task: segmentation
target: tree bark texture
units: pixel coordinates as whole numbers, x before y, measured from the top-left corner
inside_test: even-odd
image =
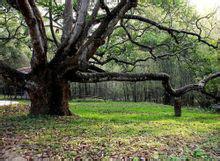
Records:
[[[174,101],[174,108],[175,116],[177,117],[181,117],[181,102],[179,98],[176,98]]]
[[[70,97],[70,87],[67,81],[58,79],[57,77],[52,74],[47,73],[43,79],[38,79],[32,82],[30,82],[30,88],[28,88],[28,92],[31,102],[30,114],[35,115],[58,115],[62,116],[67,115],[71,115],[69,108],[68,102]]]

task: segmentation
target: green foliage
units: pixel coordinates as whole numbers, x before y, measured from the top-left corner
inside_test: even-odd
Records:
[[[206,152],[205,154],[204,150],[198,148],[198,149],[195,150],[193,154],[194,157],[197,158],[203,157],[206,156]]]
[[[0,60],[4,60],[5,63],[9,64],[13,67],[16,68],[25,66],[29,66],[29,58],[27,57],[28,53],[25,53],[25,50],[21,48],[16,48],[16,46],[13,46],[9,44],[7,45],[5,45],[4,48],[0,48]]]
[[[0,40],[0,60],[4,60],[5,62],[6,63],[11,65],[12,67],[17,68],[23,66],[29,66],[30,51],[29,47],[30,43],[30,39],[28,37],[28,32],[27,28],[22,25],[23,24],[23,20],[20,15],[15,13],[15,11],[4,6],[0,7]]]
[[[57,4],[53,3],[53,0],[39,0],[38,2],[37,0],[38,5],[39,5],[47,9],[47,11],[50,7],[52,8],[52,12],[54,16],[61,15],[63,14],[64,6],[64,4],[55,3]],[[51,1],[52,1],[52,7],[50,3],[50,2]]]

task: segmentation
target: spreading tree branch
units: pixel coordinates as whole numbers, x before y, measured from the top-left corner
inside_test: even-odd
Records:
[[[17,7],[24,17],[29,29],[30,34],[33,46],[33,53],[31,65],[32,65],[33,69],[40,66],[45,66],[47,59],[46,52],[47,54],[47,41],[46,34],[44,26],[40,12],[36,6],[35,1],[33,0],[17,0]]]
[[[86,16],[88,12],[89,0],[80,0],[79,9],[77,13],[78,15],[77,14],[77,19],[72,33],[70,38],[68,42],[68,44],[65,48],[65,50],[69,52],[70,48],[76,44],[76,42],[82,33],[83,29],[84,29],[86,20]]]
[[[11,84],[15,86],[18,86],[23,87],[25,84],[25,76],[26,78],[25,74],[22,73],[14,69],[13,69],[7,65],[2,61],[0,61],[0,79],[9,84]]]
[[[79,3],[77,14],[77,18],[75,24],[75,25],[71,32],[65,40],[64,39],[57,51],[54,58],[51,60],[50,64],[52,65],[56,64],[57,66],[57,63],[62,64],[64,60],[65,60],[68,55],[74,55],[77,50],[76,48],[77,48],[76,44],[78,39],[79,39],[82,34],[83,30],[85,26],[87,12],[88,13],[89,0],[80,0]]]
[[[122,0],[116,7],[111,10],[111,16],[106,16],[92,35],[82,44],[80,44],[79,48],[74,56],[66,58],[64,63],[63,64],[61,71],[65,72],[69,70],[72,70],[73,67],[83,67],[88,61],[96,52],[99,47],[105,43],[105,39],[113,32],[114,28],[122,17],[123,17],[126,12],[137,5],[137,1],[136,0],[132,0],[126,1],[128,0]]]
[[[87,83],[92,83],[108,81],[128,81],[132,82],[145,81],[161,81],[166,91],[173,96],[178,97],[179,97],[190,91],[198,91],[220,101],[220,96],[216,96],[212,94],[207,92],[205,88],[207,83],[212,80],[216,78],[220,78],[220,72],[217,72],[206,77],[198,83],[196,84],[191,84],[175,89],[172,86],[170,81],[170,77],[168,74],[164,73],[155,73],[157,74],[151,73],[140,73],[136,74],[126,73],[87,73],[77,72],[73,79],[73,81]]]
[[[199,41],[215,49],[219,48],[218,47],[218,43],[217,45],[214,45],[204,40],[201,35],[193,32],[183,30],[179,30],[172,28],[167,27],[160,24],[152,20],[141,16],[135,15],[126,14],[123,18],[126,19],[138,20],[139,21],[144,22],[151,25],[156,27],[161,30],[168,32],[173,38],[174,36],[175,41],[177,41],[176,36],[175,38],[175,33],[178,34],[184,34],[193,36],[197,37],[198,41]]]

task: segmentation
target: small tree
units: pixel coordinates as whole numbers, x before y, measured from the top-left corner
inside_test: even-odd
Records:
[[[0,61],[0,75],[2,79],[15,85],[24,87],[28,91],[31,102],[31,108],[30,113],[36,115],[40,114],[59,115],[71,115],[68,107],[69,91],[69,82],[87,82],[89,83],[105,81],[129,81],[133,82],[150,80],[161,81],[166,91],[173,96],[180,96],[192,90],[199,91],[211,97],[219,100],[219,97],[207,92],[205,89],[206,84],[211,80],[220,77],[220,72],[212,74],[206,77],[197,84],[191,84],[177,89],[173,89],[170,83],[170,78],[168,74],[164,73],[112,73],[106,72],[88,61],[96,55],[99,48],[106,43],[106,39],[110,36],[118,24],[125,30],[130,42],[138,46],[143,48],[150,53],[153,58],[158,58],[154,54],[154,48],[139,43],[134,40],[126,27],[126,21],[132,20],[148,24],[168,33],[178,44],[178,34],[185,35],[190,35],[196,37],[201,42],[216,49],[218,47],[209,43],[202,38],[200,34],[183,30],[179,30],[169,27],[164,26],[150,19],[135,14],[134,9],[140,3],[136,0],[122,0],[108,6],[103,0],[99,0],[92,3],[88,0],[77,0],[77,8],[73,8],[73,4],[72,0],[65,0],[64,10],[63,25],[61,43],[59,43],[53,30],[53,25],[51,20],[50,23],[53,40],[58,47],[53,58],[49,61],[47,57],[48,51],[48,41],[43,20],[40,12],[36,4],[35,0],[8,0],[8,3],[20,13],[22,14],[29,30],[29,34],[31,38],[32,46],[31,72],[27,74],[22,73],[8,66],[2,61]],[[163,55],[164,57],[170,55]],[[50,13],[50,19],[52,18]]]

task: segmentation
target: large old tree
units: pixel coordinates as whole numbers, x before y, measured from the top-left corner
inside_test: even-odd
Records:
[[[84,82],[119,81],[145,81],[150,80],[157,81],[161,81],[166,91],[173,96],[178,97],[188,92],[193,90],[201,92],[215,99],[219,100],[220,97],[206,91],[205,86],[211,80],[220,77],[220,72],[210,74],[196,84],[190,84],[176,89],[172,88],[169,75],[165,73],[113,73],[107,72],[99,67],[104,64],[99,59],[97,50],[105,43],[117,27],[123,28],[130,42],[144,49],[150,55],[152,59],[157,59],[170,56],[166,54],[158,56],[154,53],[154,47],[147,44],[142,44],[134,40],[126,25],[127,21],[135,21],[148,24],[155,27],[171,36],[178,45],[178,35],[189,35],[196,38],[199,41],[213,48],[217,48],[217,46],[212,44],[207,41],[198,33],[184,30],[180,30],[165,26],[135,12],[135,8],[137,7],[139,2],[135,0],[122,0],[109,4],[102,0],[90,2],[89,0],[78,0],[73,8],[73,0],[65,0],[63,15],[62,35],[61,40],[57,40],[56,35],[54,31],[52,17],[51,13],[49,14],[52,39],[57,48],[52,59],[48,60],[48,40],[45,29],[45,25],[41,16],[41,12],[38,8],[35,0],[8,0],[8,4],[23,15],[31,39],[32,47],[31,72],[26,74],[11,68],[2,61],[0,61],[0,73],[1,79],[14,85],[24,87],[28,92],[31,102],[31,108],[30,113],[36,115],[40,114],[61,115],[71,115],[68,107],[69,91],[69,82]],[[105,61],[107,62],[113,59],[119,61],[115,57]],[[131,62],[121,62],[124,63],[131,64]],[[159,47],[165,45],[163,44],[156,46]],[[52,0],[48,3],[52,4]]]

